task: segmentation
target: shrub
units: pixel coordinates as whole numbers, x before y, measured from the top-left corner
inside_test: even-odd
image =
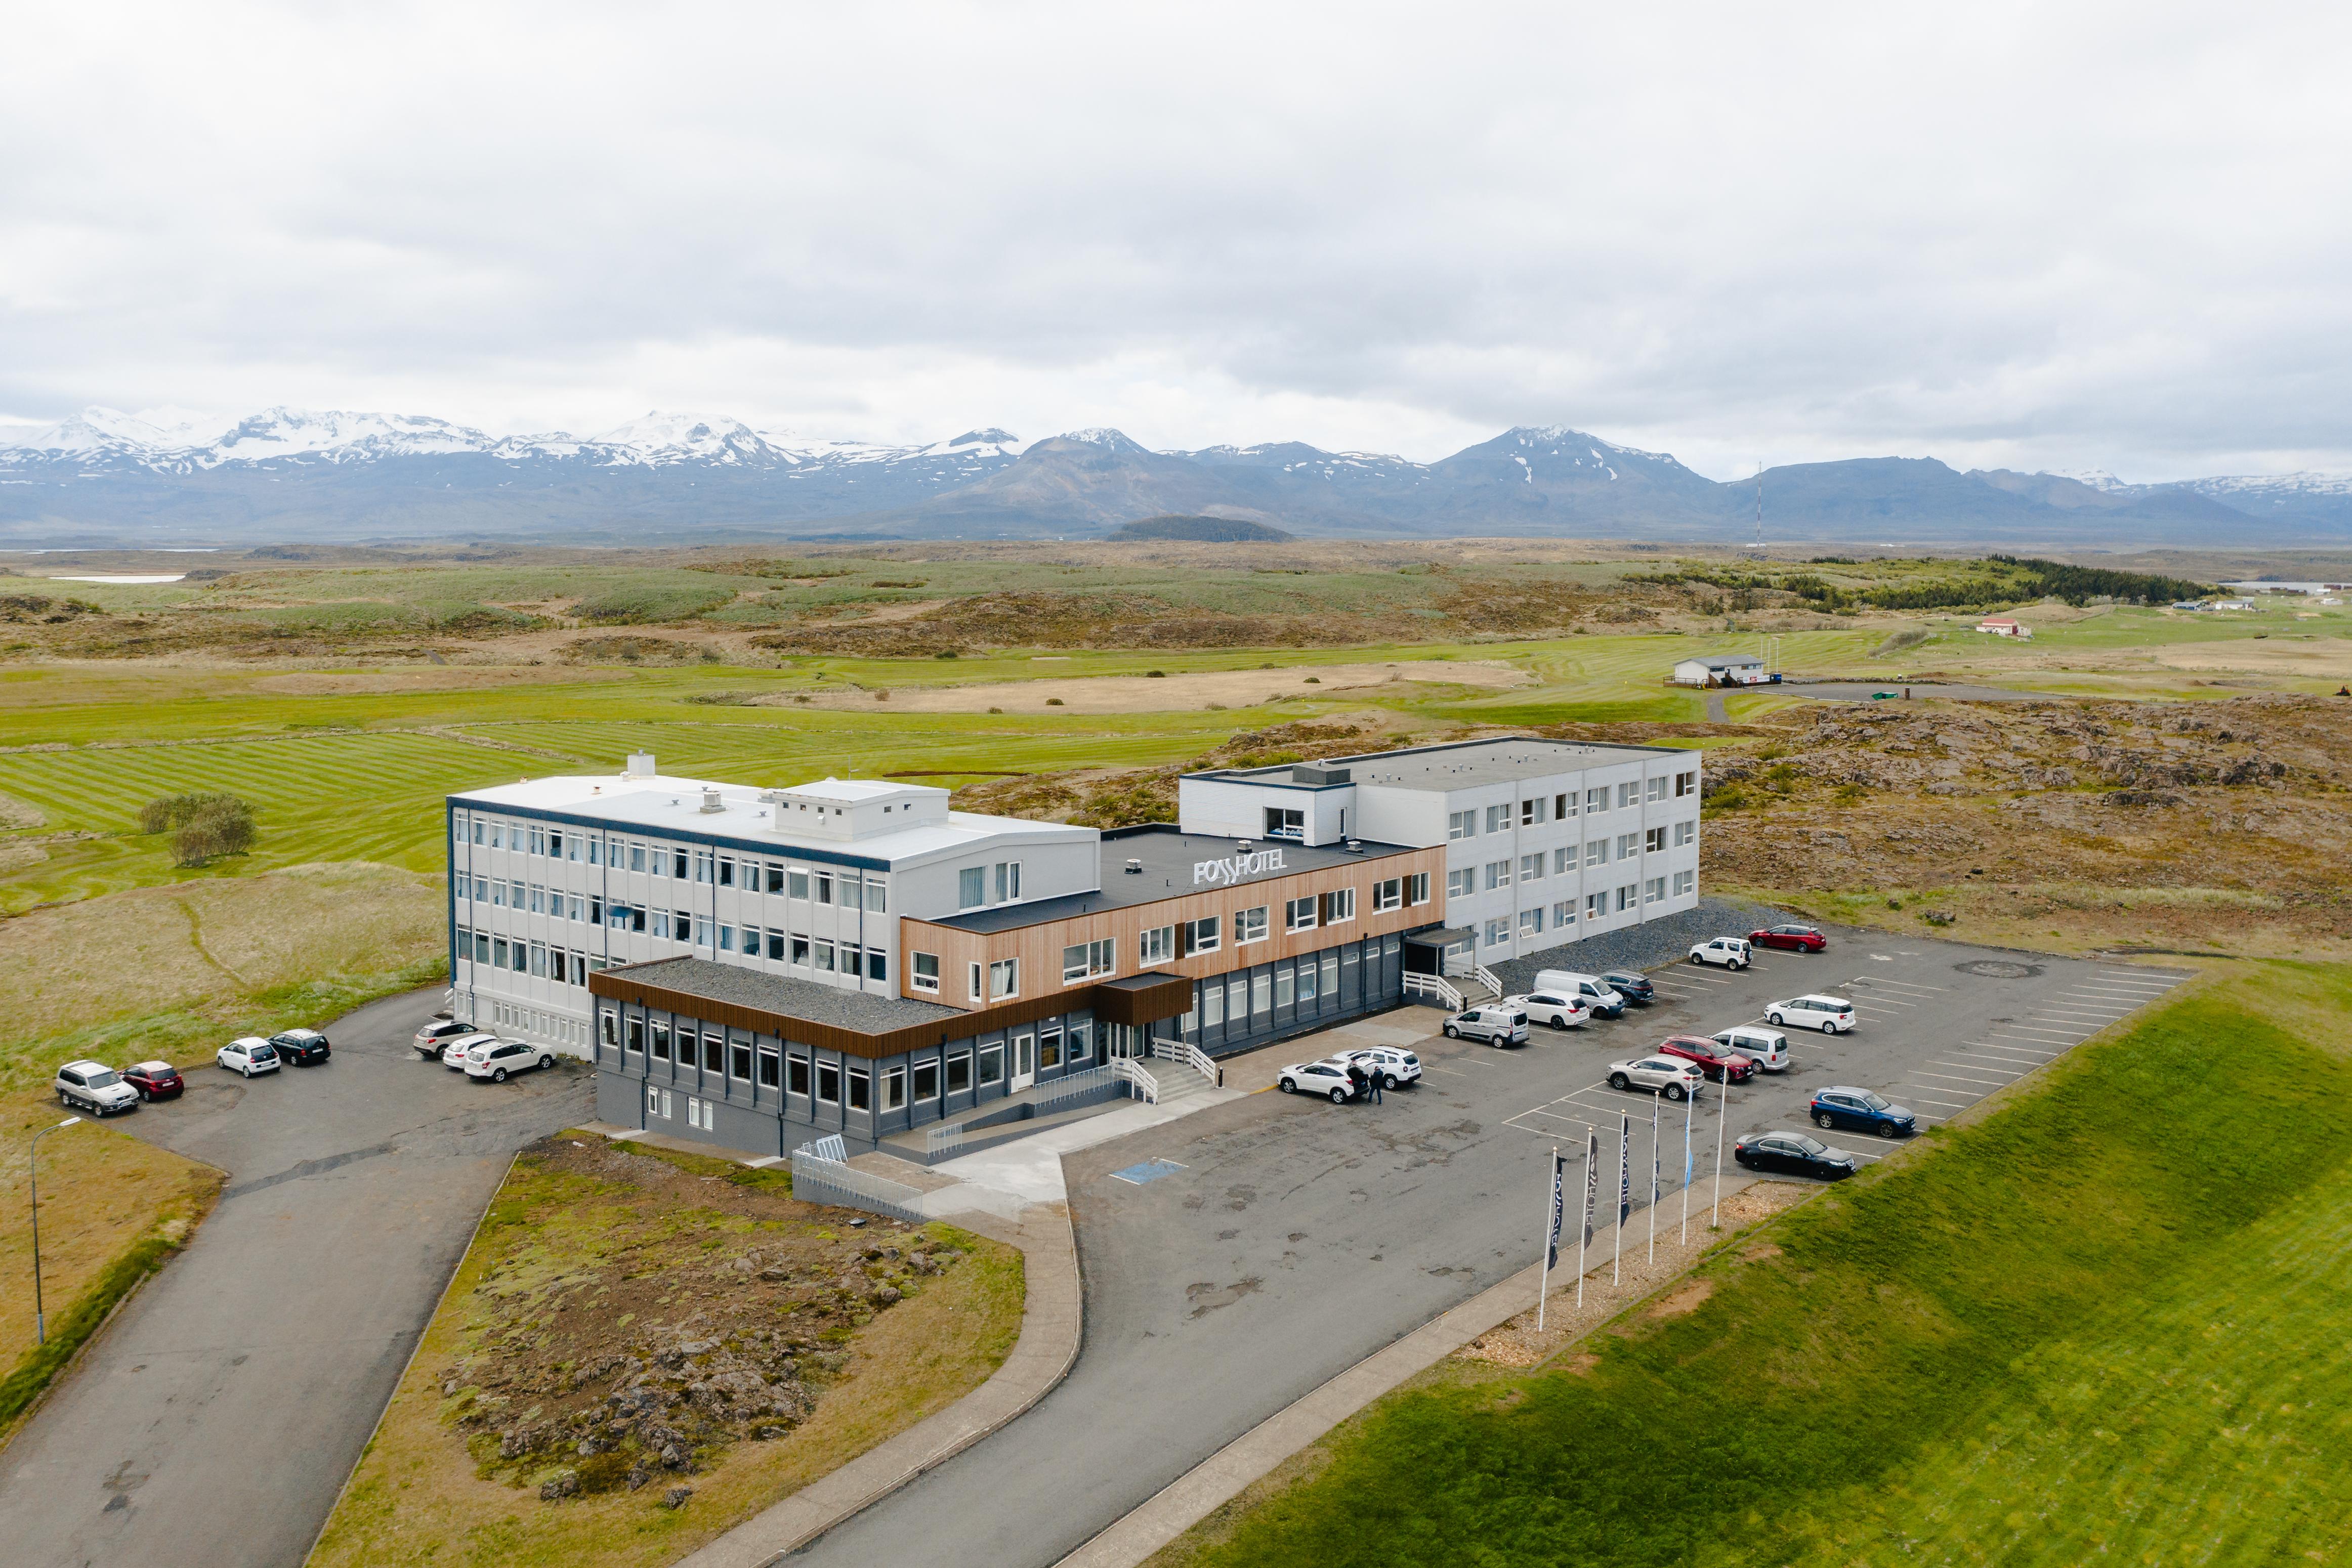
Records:
[[[608,624],[649,623],[687,620],[734,600],[734,591],[723,585],[676,584],[640,584],[610,589],[579,602],[575,611],[583,622]]]
[[[237,796],[215,793],[194,793],[157,799],[140,810],[140,831],[152,834],[172,830],[175,863],[193,867],[223,855],[244,853],[251,848],[257,835],[252,809]]]
[[[1046,701],[1046,706],[1066,706],[1064,700],[1058,697],[1048,697]]]

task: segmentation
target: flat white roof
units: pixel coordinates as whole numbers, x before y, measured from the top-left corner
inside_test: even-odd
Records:
[[[656,775],[648,777],[558,776],[452,794],[448,799],[462,807],[494,810],[503,808],[584,817],[617,831],[647,830],[772,842],[780,853],[803,848],[835,860],[845,854],[891,861],[918,860],[965,849],[990,839],[1016,833],[1030,841],[1057,837],[1091,841],[1099,836],[1096,829],[1000,816],[950,811],[946,818],[850,840],[776,831],[771,805],[761,797],[778,792],[716,781]],[[835,780],[834,785],[860,784],[870,794],[901,792],[897,783]],[[718,791],[719,810],[705,810],[706,791]]]
[[[1636,764],[1668,754],[1696,758],[1696,749],[1555,740],[1525,737],[1454,743],[1323,759],[1314,766],[1349,770],[1351,783],[1442,792],[1476,786],[1509,782],[1608,766]],[[1189,778],[1287,785],[1293,778],[1291,764],[1255,768],[1210,771]]]

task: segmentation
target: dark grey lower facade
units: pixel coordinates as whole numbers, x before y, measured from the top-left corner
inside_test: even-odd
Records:
[[[1180,1020],[1183,1037],[1212,1057],[1248,1051],[1283,1038],[1400,1005],[1403,1001],[1404,936],[1393,934],[1339,944],[1315,952],[1195,981],[1194,1009]]]

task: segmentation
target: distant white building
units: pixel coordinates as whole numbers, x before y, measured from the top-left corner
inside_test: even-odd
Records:
[[[2030,640],[2033,634],[2031,628],[2011,618],[1988,617],[1978,623],[1976,629],[1980,632],[2001,636]]]
[[[1720,655],[1685,659],[1675,664],[1672,678],[1674,684],[1695,686],[1763,684],[1767,678],[1764,662],[1754,655]]]
[[[2216,601],[2211,608],[2221,611],[2241,611],[2249,612],[2255,611],[2258,607],[2253,601],[2247,599],[2233,599]]]

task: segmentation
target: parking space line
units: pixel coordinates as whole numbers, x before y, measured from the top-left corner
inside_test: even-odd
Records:
[[[2131,1000],[2136,1004],[2143,1003],[2163,994],[2162,992],[2147,992],[2122,987],[2110,987],[2095,983],[2063,990],[2062,995],[2084,998],[2111,1001]]]
[[[1964,1109],[1979,1103],[1975,1100],[1953,1098],[1937,1098],[1938,1092],[1949,1094],[1949,1090],[1933,1091],[1908,1083],[1896,1085],[1898,1091],[1907,1087],[1912,1091],[1909,1097],[1953,1109]]]
[[[1963,1046],[2002,1050],[2048,1060],[2063,1053],[2070,1047],[2059,1046],[2048,1041],[2016,1042],[1985,1040],[1961,1042]]]
[[[2101,968],[2096,973],[2116,982],[2156,987],[2159,990],[2171,988],[2191,977],[2187,975],[2173,976],[2162,971],[2136,970],[2120,970]]]
[[[2103,1027],[2126,1015],[2119,1013],[2107,1013],[2085,1008],[2077,1008],[2061,1004],[2053,1004],[2031,1016],[2079,1023],[2088,1020]]]
[[[1916,991],[1941,994],[1947,988],[1928,986],[1885,977],[1857,977],[1857,982],[1881,986],[1893,986]]]
[[[1990,1082],[1997,1086],[2005,1085],[2011,1079],[1989,1079],[1980,1077],[1934,1073],[1922,1071],[1915,1071],[1913,1077],[1958,1083],[1970,1086]]]
[[[2045,1053],[1991,1047],[1987,1047],[1979,1051],[1955,1050],[1955,1055],[1977,1058],[2001,1065],[2035,1067],[2042,1064],[2053,1058]]]
[[[2053,1028],[2005,1019],[2005,1027],[2035,1034],[2058,1036],[2074,1040],[2085,1038],[2085,1032],[2079,1026],[2059,1027]]]
[[[1930,1059],[1930,1065],[1948,1067],[1957,1072],[1981,1076],[2003,1082],[2009,1082],[2031,1069],[2016,1063],[1989,1063]],[[1986,1074],[1985,1068],[1989,1065],[2006,1068],[2011,1071]]]
[[[1867,1004],[1861,998],[1856,998],[1856,1005],[1888,1006],[1910,1009],[1921,1005],[1919,1001],[1906,1000],[1895,998],[1880,996],[1872,996],[1867,998]]]
[[[2007,1039],[2038,1046],[2056,1044],[2063,1050],[2079,1043],[2085,1036],[2079,1033],[2059,1034],[2055,1031],[2035,1031],[2027,1033],[2007,1034],[1999,1029],[1989,1031],[1990,1038],[1996,1040]],[[2056,1040],[2050,1038],[2057,1033]]]

